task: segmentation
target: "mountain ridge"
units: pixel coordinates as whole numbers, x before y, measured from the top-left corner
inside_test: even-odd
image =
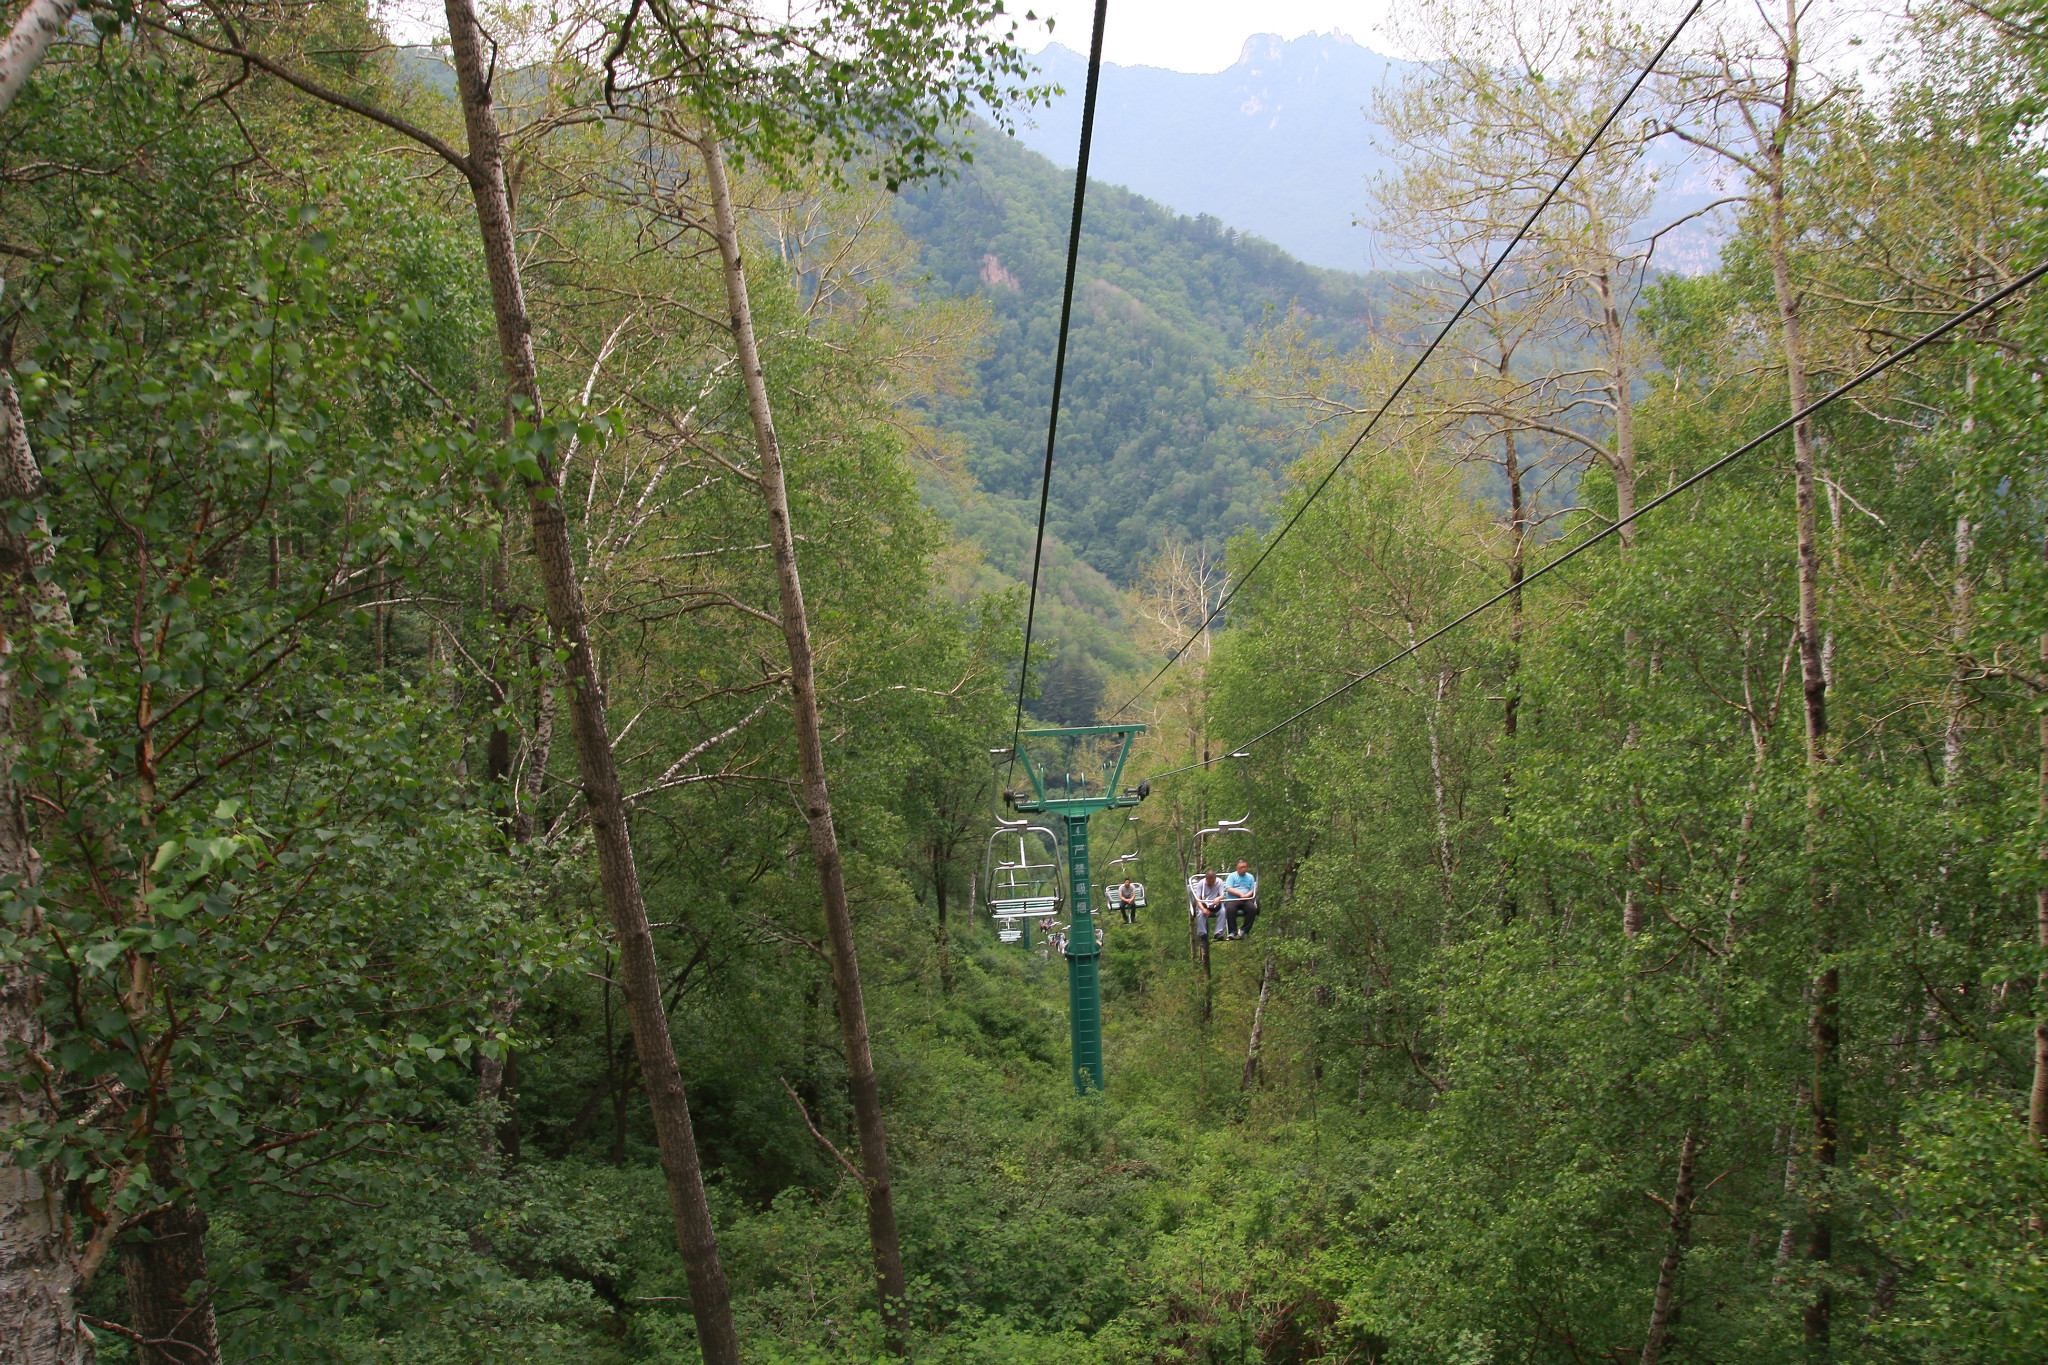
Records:
[[[1384,263],[1374,253],[1371,230],[1353,222],[1368,209],[1368,182],[1391,165],[1374,141],[1367,109],[1376,90],[1416,68],[1334,32],[1285,40],[1274,34],[1252,34],[1234,65],[1218,73],[1182,73],[1156,67],[1103,64],[1090,177],[1121,185],[1189,217],[1208,214],[1271,241],[1307,264],[1362,272]],[[1055,41],[1033,57],[1040,71],[1065,91],[1019,127],[1019,142],[1071,170],[1078,139],[1087,58]]]

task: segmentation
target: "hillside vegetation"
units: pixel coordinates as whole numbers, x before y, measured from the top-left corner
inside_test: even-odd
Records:
[[[1077,723],[1090,718],[1108,677],[1136,667],[1121,604],[1108,588],[1128,588],[1163,545],[1176,540],[1220,553],[1233,534],[1260,521],[1280,471],[1299,448],[1268,411],[1228,387],[1254,333],[1293,309],[1317,337],[1340,349],[1357,345],[1385,315],[1392,296],[1389,280],[1309,267],[1213,218],[1181,216],[1115,185],[1090,183],[1049,518],[1051,633],[1067,650],[1047,676],[1043,713]],[[1016,141],[982,125],[975,130],[972,162],[945,184],[911,189],[900,198],[897,219],[920,247],[921,264],[940,291],[984,300],[992,322],[966,391],[940,395],[930,405],[936,427],[957,443],[963,480],[930,489],[931,500],[1007,580],[1028,579],[1074,179]]]

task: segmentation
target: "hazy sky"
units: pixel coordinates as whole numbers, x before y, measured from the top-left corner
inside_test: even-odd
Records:
[[[1393,52],[1391,41],[1378,35],[1379,24],[1392,7],[1391,0],[1266,0],[1254,6],[1220,0],[1111,0],[1105,36],[1105,58],[1121,65],[1152,65],[1185,72],[1216,72],[1233,64],[1246,38],[1256,33],[1275,33],[1285,39],[1338,28],[1377,51]],[[1088,47],[1093,15],[1093,0],[1006,0],[1020,16],[1027,9],[1056,21],[1052,40],[1084,53]],[[429,42],[446,27],[439,0],[374,0],[399,42]],[[1034,53],[1049,42],[1043,23],[1023,25],[1024,46]]]
[[[1369,48],[1391,53],[1394,43],[1379,30],[1393,6],[1386,0],[1267,0],[1251,5],[1223,0],[1110,0],[1104,40],[1104,59],[1123,65],[1157,66],[1184,72],[1208,73],[1223,70],[1235,61],[1245,39],[1256,33],[1274,33],[1286,40],[1338,28]],[[1008,0],[1014,10],[1028,9],[1056,20],[1053,40],[1079,52],[1087,51],[1093,18],[1093,0]],[[1034,51],[1044,45],[1042,30],[1025,44]]]
[[[1289,41],[1308,33],[1341,30],[1362,45],[1387,55],[1414,58],[1427,55],[1409,51],[1395,36],[1390,21],[1404,9],[1397,0],[1229,0],[1110,0],[1104,43],[1106,60],[1125,66],[1144,65],[1191,73],[1214,73],[1233,65],[1247,37],[1267,32]],[[1050,39],[1042,22],[1021,24],[1023,46],[1034,53],[1053,40],[1082,53],[1088,48],[1094,0],[1005,0],[1016,15],[1029,10],[1056,22]],[[1821,0],[1821,9],[1837,15],[1856,15],[1844,28],[1879,41],[1861,49],[1844,48],[1824,57],[1829,65],[1859,72],[1880,47],[1888,21],[1880,15],[1899,0]],[[371,0],[400,43],[430,42],[446,27],[440,0]],[[1640,0],[1647,13],[1660,15],[1657,26],[1669,23],[1685,0]],[[808,0],[764,0],[765,9],[804,8]],[[1738,2],[1732,9],[1747,15],[1749,6]]]

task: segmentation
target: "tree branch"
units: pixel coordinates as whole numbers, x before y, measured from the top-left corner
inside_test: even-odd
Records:
[[[812,1120],[800,1098],[784,1077],[777,1077],[797,1109],[806,1127],[817,1142],[823,1146],[852,1179],[856,1181],[864,1191],[870,1191],[871,1187],[866,1177],[830,1140],[826,1138]]]
[[[324,86],[259,53],[240,47],[211,43],[182,29],[139,14],[136,21],[168,36],[213,55],[233,58],[263,71],[310,96],[391,129],[435,153],[474,185],[477,174],[468,158],[429,131],[366,102]]]

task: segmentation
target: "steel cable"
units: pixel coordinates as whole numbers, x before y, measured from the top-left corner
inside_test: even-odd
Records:
[[[1154,686],[1248,583],[1345,465],[1463,317],[1580,165],[1594,151],[1605,134],[1703,5],[1705,0],[1696,0],[1581,148],[1450,317],[1395,386],[1356,437],[1275,536],[1265,545],[1251,566],[1180,646],[1171,651],[1161,667],[1108,717],[1112,722]]]
[[[1024,643],[1013,724],[1012,756],[1021,735],[1022,712],[1027,691],[1044,539],[1070,327],[1099,80],[1107,0],[1096,0],[1081,128],[1045,453],[1044,457]]]

